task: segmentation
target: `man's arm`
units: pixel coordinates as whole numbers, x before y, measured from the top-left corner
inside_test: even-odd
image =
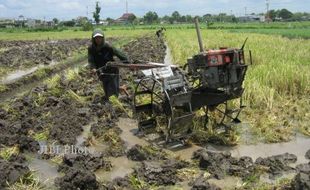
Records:
[[[111,48],[113,48],[113,52],[115,56],[116,56],[122,61],[124,62],[122,63],[129,63],[128,60],[129,62],[128,58],[125,53],[123,53],[120,49],[113,47]]]

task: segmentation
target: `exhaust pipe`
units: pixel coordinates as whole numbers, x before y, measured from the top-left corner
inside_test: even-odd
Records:
[[[200,30],[198,21],[198,17],[195,17],[195,26],[197,34],[198,40],[200,51],[201,53],[204,52],[202,40]]]

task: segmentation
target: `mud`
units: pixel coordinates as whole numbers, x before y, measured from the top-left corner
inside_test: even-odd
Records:
[[[146,146],[136,145],[129,149],[127,153],[127,157],[131,160],[136,161],[155,160],[167,160],[167,155],[163,150],[156,148],[152,146]]]
[[[298,172],[297,174],[293,180],[291,184],[291,188],[297,190],[299,190],[310,189],[310,163],[306,164],[298,165],[297,168]]]
[[[1,189],[7,186],[7,182],[10,184],[12,184],[20,180],[20,178],[21,178],[27,175],[30,171],[28,167],[24,164],[25,160],[26,159],[22,156],[13,156],[15,157],[11,157],[8,161],[3,159],[0,156],[0,189]]]
[[[39,144],[35,140],[30,137],[27,136],[29,130],[32,126],[32,120],[20,121],[9,124],[9,122],[2,120],[0,120],[0,148],[6,146],[13,146],[18,144],[19,146],[20,151],[24,151],[25,150],[34,152],[38,150],[39,150]]]
[[[34,135],[47,131],[47,141],[41,145],[50,145],[50,143],[57,145],[76,145],[78,137],[82,135],[85,126],[90,125],[89,134],[81,146],[85,145],[89,148],[95,147],[94,142],[105,145],[105,149],[102,149],[102,155],[66,155],[62,158],[62,162],[58,167],[59,171],[64,172],[64,176],[56,178],[55,185],[61,189],[97,189],[99,185],[93,171],[102,171],[112,169],[110,175],[106,174],[107,176],[124,177],[124,174],[118,175],[124,170],[116,166],[118,163],[113,163],[112,168],[108,161],[104,159],[108,156],[123,156],[126,152],[126,143],[121,139],[122,134],[132,133],[130,130],[122,132],[122,130],[116,126],[126,124],[125,119],[118,124],[118,118],[124,114],[111,104],[103,102],[102,95],[98,94],[98,89],[101,85],[99,81],[95,81],[86,70],[81,70],[75,80],[69,81],[62,74],[59,80],[51,86],[47,85],[43,85],[34,88],[28,93],[19,98],[11,99],[4,108],[0,110],[1,135],[11,135],[1,142],[0,145],[5,146],[16,144],[23,150],[37,151],[39,147],[39,143],[34,140]],[[132,44],[129,44],[130,50],[142,52],[145,45],[151,43],[159,44],[155,48],[151,48],[154,55],[145,55],[148,57],[154,57],[154,62],[162,62],[164,55],[163,47],[158,42],[148,37],[142,40],[144,46],[132,50]],[[48,160],[58,155],[56,154],[42,155],[37,156]],[[42,161],[37,164],[35,168],[45,168],[46,164]],[[72,91],[83,99],[75,96],[69,96],[68,91]],[[127,171],[128,175],[133,172],[134,163]],[[129,84],[125,76],[122,81],[123,84]],[[128,101],[124,101],[125,107],[129,107]],[[10,142],[9,138],[17,137],[14,141]],[[136,128],[135,124],[128,128]],[[139,58],[132,56],[133,60]]]
[[[297,161],[297,157],[295,155],[286,153],[285,154],[273,156],[265,158],[260,158],[256,159],[255,164],[267,167],[267,173],[269,173],[270,177],[273,178],[277,176],[281,176],[283,173],[284,172],[291,172],[296,170],[292,167],[288,165]]]
[[[90,171],[84,169],[76,168],[70,168],[66,174],[62,177],[56,178],[55,181],[55,186],[61,190],[74,190],[78,189],[89,190],[94,190],[99,189],[99,185],[96,179],[96,178],[95,174]]]
[[[209,183],[206,178],[202,177],[204,176],[199,176],[201,177],[197,178],[194,182],[189,184],[191,186],[192,186],[191,190],[207,190],[205,189],[212,190],[218,190],[222,189],[214,185]]]
[[[224,179],[224,178],[226,174],[236,176],[243,178],[245,178],[254,173],[254,169],[253,160],[249,157],[233,158],[229,152],[218,152],[208,151],[204,149],[203,149],[196,151],[193,155],[193,159],[198,160],[199,162],[199,167],[208,171],[211,175],[210,177],[213,178],[220,179]]]
[[[99,169],[110,170],[112,166],[111,165],[110,161],[104,159],[102,155],[81,154],[67,154],[65,155],[64,155],[62,164],[60,165],[59,166],[58,171],[66,173],[71,168],[78,168],[82,170],[82,169],[94,172],[95,171]]]
[[[126,53],[127,53],[129,57],[132,62],[149,62],[147,61],[163,63],[165,55],[166,46],[163,41],[162,39],[154,39],[154,37],[150,36],[146,36],[133,41],[131,43],[127,45],[123,48]]]
[[[50,64],[54,61],[60,61],[72,55],[72,53],[76,51],[79,52],[83,49],[85,50],[89,43],[90,39],[75,39],[73,40],[68,40],[46,41],[42,41],[20,42],[11,47],[7,50],[0,54],[0,58],[1,66],[5,66],[13,68],[26,67],[41,64]]]
[[[144,181],[151,185],[174,185],[178,182],[182,180],[177,177],[177,170],[187,167],[188,163],[183,161],[173,160],[168,160],[160,162],[150,161],[143,161],[142,163],[142,167],[137,169],[136,168],[135,174]]]
[[[306,153],[305,158],[310,159],[310,148]]]

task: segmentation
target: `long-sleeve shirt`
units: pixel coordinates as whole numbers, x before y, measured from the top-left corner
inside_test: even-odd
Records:
[[[90,68],[94,69],[98,69],[105,66],[107,62],[112,61],[114,61],[114,56],[118,57],[119,59],[123,61],[127,61],[128,59],[126,55],[123,52],[116,48],[112,46],[107,43],[104,43],[101,47],[97,47],[93,45],[89,46],[88,51],[88,61]],[[103,72],[114,73],[118,73],[118,69],[116,68],[108,68]]]

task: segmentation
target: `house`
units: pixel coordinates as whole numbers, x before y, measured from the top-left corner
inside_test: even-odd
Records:
[[[15,20],[7,18],[0,18],[0,28],[11,28],[15,26]]]
[[[237,17],[239,18],[237,19],[241,22],[253,22],[258,21],[263,22],[265,21],[265,17],[264,16],[254,15],[248,15],[246,16]]]
[[[121,24],[126,24],[130,23],[130,19],[133,17],[135,18],[136,16],[132,13],[124,13],[121,17],[115,20],[114,23]]]

